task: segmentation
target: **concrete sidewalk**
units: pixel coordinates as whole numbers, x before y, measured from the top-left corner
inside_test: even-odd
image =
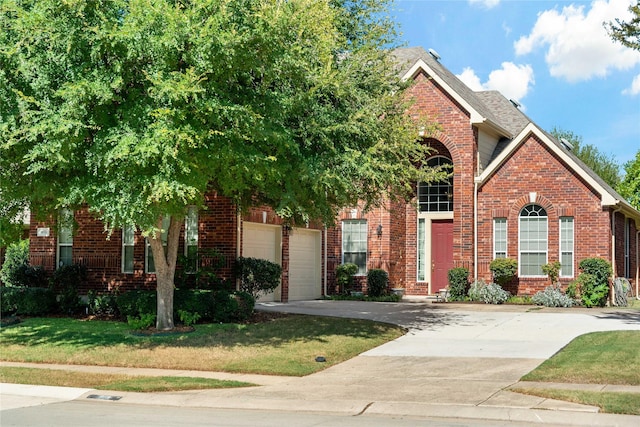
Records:
[[[455,418],[475,418],[561,425],[639,425],[640,417],[596,413],[598,408],[513,393],[508,389],[518,384],[519,379],[580,334],[597,330],[640,330],[640,312],[631,310],[553,310],[528,307],[412,303],[390,304],[338,301],[309,301],[284,304],[259,304],[258,309],[308,314],[365,318],[402,325],[409,329],[406,335],[345,362],[305,377],[276,377],[208,372],[50,365],[36,365],[42,368],[75,370],[81,372],[110,372],[137,375],[205,376],[209,378],[235,379],[260,385],[251,388],[144,394],[88,390],[78,397],[84,399],[93,394],[122,396],[120,400],[104,404],[130,403],[181,406],[341,413],[350,415],[367,414]],[[38,393],[37,387],[2,384],[2,409],[5,409],[5,395],[17,393]],[[564,387],[616,391],[623,389],[605,385],[561,385],[524,383],[532,387]],[[624,391],[640,393],[640,387],[628,387]],[[3,362],[3,366],[16,365]]]

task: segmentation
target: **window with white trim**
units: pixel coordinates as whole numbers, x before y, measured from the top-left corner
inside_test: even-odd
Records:
[[[367,220],[345,220],[342,224],[342,263],[352,263],[358,265],[358,270],[357,275],[365,275],[367,271],[366,267],[367,263]]]
[[[560,258],[561,268],[559,273],[560,277],[574,277],[574,217],[560,217]]]
[[[65,208],[60,211],[58,225],[57,254],[57,267],[69,266],[73,264],[73,231],[74,211]]]
[[[453,173],[448,178],[442,181],[426,183],[421,181],[418,185],[418,203],[420,212],[453,212]],[[441,156],[437,156],[427,160],[427,167],[451,166],[452,162],[449,158]]]
[[[184,253],[186,260],[185,271],[188,273],[196,273],[198,266],[198,209],[194,206],[189,206],[185,221],[185,231],[184,235],[185,239],[184,248]]]
[[[122,229],[122,273],[134,273],[134,253],[135,231],[136,230],[135,226],[127,226]]]
[[[540,206],[535,204],[531,204],[526,206],[521,210],[519,220],[519,275],[523,277],[545,277],[541,266],[547,263],[548,251],[548,219],[546,210]]]
[[[145,259],[146,257],[145,269],[146,273],[155,273],[155,265],[152,252],[149,241],[148,239],[145,239],[146,243],[146,250]],[[170,225],[171,217],[167,215],[163,217],[161,235],[162,243],[166,253],[168,230]]]
[[[493,234],[494,250],[493,259],[501,258],[507,258],[507,218],[494,218],[494,227]]]

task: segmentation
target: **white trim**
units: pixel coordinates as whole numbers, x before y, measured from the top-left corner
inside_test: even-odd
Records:
[[[504,250],[505,258],[509,257],[508,256],[508,219],[505,217],[494,217],[493,220],[493,259],[497,259],[496,252],[497,254],[496,247],[496,228],[497,220],[504,220],[504,224],[505,238],[504,243],[505,245]]]
[[[572,228],[571,251],[571,257],[572,261],[570,274],[562,274],[564,268],[563,264],[559,273],[559,277],[564,278],[573,278],[575,275],[575,217],[571,216],[562,216],[558,218],[559,228],[559,235],[558,239],[559,259],[562,264],[563,247],[562,246],[563,239],[562,224],[562,219],[571,219]]]
[[[518,214],[518,277],[527,278],[539,278],[546,277],[542,272],[538,275],[522,275],[522,253],[521,244],[522,218],[523,220],[522,213],[523,207]],[[547,264],[549,255],[549,219],[548,214],[544,217],[546,221],[546,248],[544,251],[545,257],[545,261],[542,265]],[[538,252],[526,252],[532,254],[541,254],[544,252],[540,251]],[[544,209],[543,207],[537,204],[529,204],[525,206],[535,205],[540,207]],[[526,218],[543,218],[541,217],[523,217]]]
[[[508,145],[500,154],[475,180],[482,186],[512,155],[516,150],[531,134],[537,137],[564,162],[568,165],[570,169],[594,189],[601,196],[601,206],[616,206],[620,201],[599,183],[568,155],[566,151],[551,141],[547,135],[542,132],[534,123],[529,123]]]
[[[357,223],[364,225],[365,236],[364,239],[365,248],[363,252],[362,251],[349,253],[364,253],[365,257],[364,273],[357,272],[355,276],[363,276],[367,274],[369,257],[368,254],[368,244],[369,232],[368,228],[369,222],[365,219],[347,219],[342,221],[341,232],[341,263],[344,264],[345,262],[345,224],[348,223],[352,224]]]
[[[132,266],[131,270],[125,270],[126,253],[125,249],[128,247],[135,248],[135,226],[126,226],[122,228],[121,266],[121,272],[124,274],[133,274],[135,269],[133,262],[135,260],[135,256],[132,251]],[[131,243],[127,243],[126,239],[127,229],[132,227],[134,235]]]
[[[73,265],[73,229],[74,211],[66,208],[60,210],[58,222],[58,232],[56,238],[56,269],[62,266],[61,263],[61,258],[60,254],[61,248],[71,248],[71,263],[68,265]],[[63,233],[68,233],[69,241],[61,242]],[[70,225],[67,221],[71,222]],[[68,217],[65,219],[62,217]]]

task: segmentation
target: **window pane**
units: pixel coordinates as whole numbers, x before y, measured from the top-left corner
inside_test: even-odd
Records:
[[[69,266],[73,264],[72,257],[72,247],[70,246],[60,246],[59,249],[59,265],[60,267],[65,266]]]
[[[507,222],[506,218],[494,218],[494,258],[505,258],[507,250]]]
[[[343,221],[343,239],[342,243],[343,259],[343,263],[353,263],[358,266],[358,270],[357,274],[366,274],[367,248],[367,222],[363,220],[354,220],[350,221]]]
[[[428,183],[422,182],[418,183],[418,197],[419,210],[422,212],[449,212],[453,211],[453,176],[443,181]],[[427,166],[434,167],[445,165],[452,165],[451,160],[445,157],[439,156],[431,158],[427,162]]]
[[[134,247],[132,246],[125,246],[123,250],[123,272],[128,273],[133,273],[134,269]]]
[[[574,221],[573,217],[562,217],[560,220],[560,240],[561,264],[560,277],[573,277],[574,273],[573,267],[574,261]]]

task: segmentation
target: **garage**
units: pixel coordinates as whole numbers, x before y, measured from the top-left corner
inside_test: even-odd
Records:
[[[289,238],[290,267],[289,272],[289,301],[315,299],[320,298],[322,294],[321,275],[321,232],[317,230],[294,228]]]
[[[242,245],[242,256],[263,259],[276,263],[281,265],[281,241],[282,231],[281,226],[248,222],[243,222]],[[277,301],[281,301],[281,285],[272,293],[263,296],[258,300],[262,302]]]

